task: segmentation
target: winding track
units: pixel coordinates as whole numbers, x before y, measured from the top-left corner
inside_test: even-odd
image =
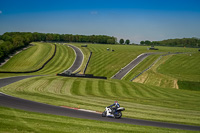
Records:
[[[101,117],[101,114],[88,112],[61,107],[50,105],[32,101],[19,98],[0,93],[0,106],[11,107],[9,108],[23,109],[21,110],[36,112],[50,114],[65,116],[88,119],[103,121],[111,122],[124,123],[138,125],[148,126],[152,126],[168,128],[173,128],[178,129],[189,130],[200,131],[200,126],[196,126],[179,124],[168,123],[152,121],[135,119],[126,118],[116,119],[107,118]],[[8,78],[0,79],[0,88],[2,87],[18,81],[21,80],[32,77],[34,76],[19,76],[17,77],[12,77]],[[72,65],[71,70],[77,70],[74,68],[77,68],[77,65]],[[78,60],[80,55],[78,56],[79,53],[75,53],[77,54],[76,60]],[[80,65],[82,62],[80,59],[79,62],[81,61]]]
[[[113,76],[110,78],[115,79],[121,79],[127,74],[135,67],[142,61],[147,57],[152,54],[155,54],[153,53],[144,53],[140,55],[138,57],[132,61],[126,66],[119,71]]]
[[[73,72],[77,70],[79,68],[80,68],[81,65],[83,61],[84,56],[81,50],[78,48],[72,45],[67,45],[73,49],[76,55],[76,58],[73,64],[68,70],[69,71]]]

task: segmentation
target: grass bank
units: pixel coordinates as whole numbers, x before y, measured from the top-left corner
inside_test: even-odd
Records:
[[[2,88],[0,88],[0,91],[5,93],[11,95],[35,101],[61,106],[79,107],[81,108],[99,111],[103,111],[105,107],[113,103],[114,100],[118,100],[120,104],[126,108],[126,110],[123,115],[127,117],[160,121],[164,121],[177,123],[181,123],[195,125],[199,125],[200,121],[200,103],[200,92],[195,92],[183,90],[169,89],[135,83],[125,81],[115,80],[103,80],[93,79],[71,78],[51,76],[44,76],[42,77],[37,77],[26,79]]]
[[[87,44],[87,48],[81,48],[84,49],[88,49],[88,50],[93,52],[92,56],[87,69],[86,73],[91,74],[93,74],[97,76],[104,76],[110,78],[115,74],[122,68],[124,67],[133,60],[140,54],[142,53],[153,52],[193,52],[198,50],[199,49],[192,48],[172,47],[156,47],[160,50],[153,51],[149,50],[146,49],[150,46],[138,46],[126,45],[122,45],[96,44]],[[126,79],[131,79],[131,76],[136,74],[131,74],[133,75],[129,75]],[[79,47],[81,47],[82,44],[78,43],[80,44],[73,44]],[[149,61],[149,65],[150,63],[152,61]],[[106,49],[109,48],[109,50]]]
[[[56,44],[57,48],[57,49],[56,53],[54,57],[51,61],[47,63],[43,69],[37,72],[32,73],[28,74],[7,74],[1,73],[0,76],[1,78],[6,77],[16,76],[25,75],[54,75],[68,69],[73,63],[75,59],[75,54],[72,48],[68,47],[65,45],[60,44]],[[23,51],[19,54],[23,54],[21,56],[15,57],[14,61],[15,60],[16,61],[22,62],[22,57],[26,55],[27,53],[27,51]],[[9,62],[9,69],[11,70],[15,70],[15,67],[18,67],[16,63],[16,66],[15,64],[11,65]],[[44,58],[40,57],[41,58],[35,58],[35,62],[40,62],[40,60],[44,60],[45,56]],[[31,65],[32,64],[29,64],[25,67],[27,67],[27,70],[31,70],[30,68],[34,69],[35,70]],[[52,50],[52,49],[51,48],[48,54],[50,57]],[[46,45],[48,46],[44,46],[44,48],[49,46],[46,44],[42,44],[42,45]],[[35,45],[39,47],[40,47],[41,44]],[[14,62],[13,59],[11,59],[10,62]],[[49,49],[45,49],[45,51],[47,50]],[[7,66],[3,66],[1,67],[5,67]],[[50,46],[52,45],[48,45]],[[41,63],[40,65],[42,65]]]
[[[54,45],[47,43],[34,43],[34,46],[30,47],[30,48],[23,51],[11,58],[7,63],[0,67],[0,71],[6,71],[13,72],[11,71],[18,72],[30,71],[38,69],[50,58],[51,58],[55,50]]]
[[[180,54],[164,56],[149,70],[145,72],[133,81],[133,82],[137,82],[145,84],[159,86],[167,88],[187,89],[192,90],[200,90],[198,89],[197,89],[200,82],[200,67],[199,69],[200,64],[199,63],[200,53],[191,53],[186,54]],[[195,86],[192,85],[194,82]],[[190,87],[190,88],[187,87],[191,86]],[[194,88],[194,89],[191,88],[195,87]]]
[[[44,114],[29,112],[13,109],[8,108],[0,107],[0,131],[3,132],[11,132],[20,133],[33,132],[54,133],[58,132],[69,133],[92,133],[94,132],[99,133],[103,133],[107,132],[112,133],[120,132],[124,133],[143,132],[159,132],[166,133],[170,132],[181,133],[191,132],[192,131],[187,131],[174,129],[160,128],[156,127],[142,126],[133,125],[116,123],[108,122],[103,122],[99,121],[82,119],[67,117]]]

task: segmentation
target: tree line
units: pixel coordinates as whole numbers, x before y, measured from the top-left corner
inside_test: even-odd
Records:
[[[1,39],[0,46],[0,61],[3,61],[3,59],[16,50],[26,46],[29,45],[30,42],[38,41],[51,42],[53,41],[58,42],[73,42],[90,43],[109,44],[115,44],[117,43],[117,39],[114,37],[103,35],[81,35],[63,34],[44,33],[40,33],[34,32],[35,33],[27,32],[7,32],[2,35],[0,35],[0,41]]]
[[[129,45],[130,44],[130,40],[128,38],[125,42],[124,39],[120,39],[119,43],[121,44],[125,44]]]
[[[159,41],[148,41],[150,40],[142,41],[139,43],[142,45],[146,45],[161,46],[171,46],[186,47],[200,47],[200,39],[198,38],[183,38],[181,39],[170,39]]]

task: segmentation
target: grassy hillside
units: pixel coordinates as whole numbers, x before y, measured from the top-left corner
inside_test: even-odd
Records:
[[[167,121],[177,123],[182,123],[195,125],[199,125],[200,121],[200,97],[200,92],[195,92],[180,90],[163,88],[135,83],[117,80],[102,80],[92,79],[72,78],[60,77],[52,76],[48,77],[37,77],[23,80],[5,87],[1,88],[0,91],[14,96],[21,97],[27,99],[41,102],[60,106],[64,106],[77,107],[99,111],[103,111],[105,107],[113,103],[114,100],[118,100],[120,104],[126,108],[126,110],[123,115],[123,116],[135,118],[146,119],[161,121]]]
[[[111,77],[119,70],[123,67],[125,66],[138,55],[147,50],[145,48],[145,51],[142,47],[138,47],[137,50],[134,50],[134,46],[130,46],[112,45],[93,44],[88,44],[88,49],[93,52],[92,55],[91,59],[88,66],[86,73],[91,74],[93,74],[97,76],[105,76],[110,78]],[[108,50],[107,52],[107,48],[110,48],[109,52]],[[114,50],[114,52],[110,51],[113,50]],[[141,51],[136,51],[139,50]],[[81,45],[80,43],[79,45]]]
[[[55,47],[54,45],[46,43],[34,43],[35,45],[30,48],[23,51],[13,57],[5,64],[1,67],[0,66],[0,71],[26,71],[35,70],[39,68],[52,56],[55,49],[54,47]]]
[[[57,44],[55,45],[57,45],[57,49],[56,54],[52,60],[41,70],[33,74],[55,74],[63,72],[63,71],[68,69],[73,63],[75,59],[75,54],[72,48],[68,47],[67,45]]]
[[[185,54],[180,54],[171,56],[157,68],[158,72],[178,79],[181,80],[195,81],[200,82],[200,51],[199,53]]]
[[[91,120],[81,119],[68,117],[51,115],[36,113],[21,111],[19,110],[0,107],[0,124],[0,131],[3,132],[12,132],[19,133],[24,132],[22,133],[31,132],[53,133],[59,132],[66,133],[78,133],[82,132],[93,133],[93,132],[98,133],[103,133],[107,132],[111,133],[122,132],[126,133],[139,132],[145,132],[147,131],[156,132],[169,133],[167,132],[176,133],[187,133],[191,131],[186,131],[182,130],[172,129],[153,127],[145,126],[140,126],[125,124],[106,122]]]
[[[200,90],[200,89],[198,89],[200,85],[200,74],[199,65],[200,67],[199,60],[200,54],[198,53],[194,53],[190,54],[186,54],[170,55],[162,57],[151,69],[145,72],[133,81],[136,82],[158,86],[183,89],[196,90]]]
[[[122,79],[124,80],[131,81],[133,78],[142,72],[154,63],[160,56],[160,54],[158,55],[151,55],[146,58],[134,68]]]
[[[87,50],[88,49],[93,52],[90,62],[87,69],[86,73],[93,74],[97,76],[105,76],[109,78],[110,78],[115,74],[122,68],[124,67],[139,55],[139,54],[147,52],[193,52],[198,50],[194,48],[169,47],[156,47],[160,50],[156,51],[154,51],[148,50],[146,49],[150,46],[141,46],[121,45],[110,45],[104,44],[106,45],[98,44],[87,44],[88,46]],[[73,44],[80,47],[83,44]],[[127,79],[131,79],[131,76],[127,78]],[[107,48],[111,49],[108,52]],[[114,52],[111,52],[111,50],[114,50]]]
[[[75,58],[75,54],[72,48],[71,48],[66,45],[56,44],[57,48],[56,54],[55,55],[53,59],[41,70],[40,71],[28,74],[29,75],[54,74],[54,75],[68,69],[73,63]],[[44,56],[39,58],[34,58],[30,57],[29,60],[30,63],[25,66],[23,66],[27,68],[22,70],[22,68],[20,69],[21,71],[25,70],[35,70],[35,67],[30,66],[33,64],[30,62],[41,62],[38,67],[42,65],[43,65],[44,61],[45,60],[49,58],[49,56],[52,56],[52,53],[54,49],[54,46],[49,44],[36,43],[36,47],[39,47],[36,49],[41,49],[42,51],[38,51],[34,54],[41,54],[42,52],[43,51],[47,52],[48,58]],[[1,69],[4,70],[17,70],[14,68],[19,67],[16,65],[20,63],[20,62],[24,64],[27,62],[25,62],[22,61],[23,57],[27,57],[24,55],[27,55],[29,51],[24,51],[20,53],[22,55],[18,56],[16,54],[16,56],[10,59],[9,64],[6,63],[2,68],[7,68],[5,69]],[[22,75],[26,75],[24,74],[0,74],[0,77],[4,77]],[[34,49],[29,48],[31,49],[29,50],[35,52]],[[13,64],[11,63],[16,62],[17,62],[17,64]],[[52,48],[50,49],[45,49],[47,48]],[[32,47],[35,48],[35,46]],[[50,50],[49,52],[47,51]]]
[[[157,68],[158,72],[169,76],[177,79],[178,81],[178,85],[180,89],[186,89],[191,90],[200,91],[200,53],[191,53],[193,54],[175,55],[173,56],[167,60]]]
[[[20,81],[7,86],[0,89],[0,91],[10,95],[45,103],[61,106],[70,106],[99,111],[103,111],[106,106],[112,104],[116,99],[127,110],[122,113],[124,117],[179,123],[194,125],[200,125],[200,91],[190,91],[199,89],[199,52],[190,56],[189,54],[183,55],[170,55],[162,58],[149,70],[130,83],[129,80],[153,63],[160,55],[152,55],[147,58],[140,64],[136,67],[122,80],[105,80],[93,79],[71,78],[52,76],[48,76],[36,77]],[[11,132],[19,132],[23,131],[28,132],[56,132],[54,131],[62,132],[66,131],[73,132],[89,132],[114,132],[118,131],[125,132],[130,132],[134,131],[139,132],[166,132],[172,131],[179,132],[184,132],[181,130],[163,129],[159,128],[135,126],[131,125],[111,123],[57,116],[33,113],[0,107],[1,110],[0,115],[0,131]],[[140,54],[146,52],[194,52],[198,49],[189,48],[157,47],[159,51],[149,51],[146,46],[111,45],[89,44],[87,48],[80,47],[83,44],[74,44],[74,45],[80,48],[84,54],[84,62],[80,69],[82,72],[89,56],[89,51],[93,51],[93,54],[86,73],[102,76],[111,77],[123,67],[125,66]],[[75,55],[72,49],[64,45],[57,44],[57,51],[55,57],[40,71],[32,74],[43,75],[50,74],[54,75],[65,70],[71,66],[75,58]],[[39,44],[27,50],[29,50],[42,56],[34,59],[29,52],[23,51],[21,56],[17,57],[20,62],[24,57],[28,57],[36,62],[39,66],[42,61],[47,58],[48,51],[52,52],[53,45]],[[0,74],[1,77],[21,75],[19,74]],[[12,63],[13,64],[5,68],[12,71],[16,64]],[[36,68],[29,64],[23,70]],[[40,48],[39,52],[35,47]],[[182,89],[172,89],[178,87]],[[110,47],[110,51],[106,50]]]

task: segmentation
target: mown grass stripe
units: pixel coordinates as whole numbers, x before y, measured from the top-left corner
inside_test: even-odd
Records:
[[[108,95],[108,96],[113,97],[117,97],[115,96],[117,95],[113,94],[111,86],[111,82],[106,82],[104,83],[105,87],[105,90]]]
[[[92,87],[93,83],[91,80],[87,80],[86,82],[85,91],[86,89],[86,94],[89,95],[93,95],[93,91],[92,93],[93,89]]]
[[[106,93],[105,82],[104,80],[99,80],[98,83],[98,90],[101,95],[102,96],[106,96],[104,97],[108,96],[107,91]]]
[[[183,123],[185,118],[189,120],[185,123],[192,123],[198,124],[199,119],[192,120],[191,118],[199,117],[199,110],[198,106],[200,101],[199,97],[196,93],[188,91],[189,92],[179,90],[163,88],[133,83],[125,81],[111,80],[95,80],[75,78],[60,77],[52,76],[47,77],[37,77],[22,81],[13,84],[0,89],[3,93],[5,91],[14,96],[20,96],[26,99],[38,101],[41,101],[48,104],[68,106],[75,107],[80,107],[86,109],[91,109],[100,111],[104,110],[105,106],[112,104],[114,100],[118,100],[122,106],[126,107],[126,112],[123,114],[127,117],[133,117],[146,119],[163,120]],[[151,93],[151,90],[154,94],[154,89],[169,94],[167,97],[162,94],[155,92],[155,95]],[[187,102],[181,95],[190,95],[194,97],[187,98]],[[175,120],[176,113],[179,113],[180,120]],[[125,94],[125,87],[131,95]],[[185,117],[185,114],[189,114],[193,117]],[[17,89],[20,86],[24,87],[17,91]],[[179,94],[180,96],[175,98],[175,94]],[[137,94],[138,90],[143,94]],[[100,88],[106,89],[103,92]],[[98,89],[98,93],[94,92]],[[117,95],[114,93],[116,89]],[[169,111],[172,114],[168,115]],[[88,89],[86,93],[85,88]],[[28,86],[29,90],[26,89]],[[122,87],[124,83],[124,87]],[[100,94],[100,90],[102,91]],[[96,86],[97,88],[93,87]]]
[[[100,95],[98,88],[99,88],[98,85],[98,80],[92,80],[92,90],[93,96],[95,96],[99,97]]]
[[[128,96],[124,95],[124,88],[121,87],[119,82],[114,82],[115,84],[117,94],[115,94],[119,97],[126,97]]]
[[[49,60],[53,58],[54,55],[56,50],[56,46],[51,45],[47,43],[48,44],[36,43],[35,43],[36,45],[18,54],[12,58],[4,65],[0,68],[1,71],[2,69],[2,72],[26,72],[26,73],[30,72],[34,72],[39,70],[43,68]],[[14,70],[16,71],[13,71]]]
[[[71,90],[71,93],[75,95],[81,95],[79,90],[80,84],[81,81],[79,80],[77,80],[73,82]]]
[[[68,48],[67,46],[63,45],[61,45],[57,44],[58,50],[56,54],[54,59],[50,62],[47,65],[43,70],[38,72],[40,74],[54,74],[62,72],[71,66],[71,62],[72,64],[73,62],[74,57],[71,55],[73,55],[73,51]],[[73,58],[69,58],[69,55],[72,56]]]
[[[120,85],[123,89],[123,94],[128,97],[134,97],[135,95],[135,89],[133,89],[133,87],[123,82],[120,82]]]
[[[155,91],[151,90],[149,87],[145,89],[145,90],[148,95],[145,96],[149,97],[153,97],[151,98],[159,97],[159,95],[155,95],[157,94],[153,92]]]
[[[116,88],[116,84],[114,82],[110,82],[111,93],[115,96],[119,96],[118,90]]]

